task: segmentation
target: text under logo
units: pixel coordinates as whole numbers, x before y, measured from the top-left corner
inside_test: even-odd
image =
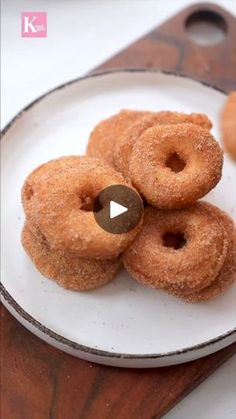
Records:
[[[22,37],[33,38],[43,38],[47,37],[47,13],[45,12],[22,12],[21,17],[21,33]]]

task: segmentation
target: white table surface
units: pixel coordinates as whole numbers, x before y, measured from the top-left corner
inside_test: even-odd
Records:
[[[180,9],[197,1],[179,0],[51,0],[2,0],[2,73],[1,77],[2,85],[2,100],[1,125],[3,126],[22,108],[38,96],[55,86],[84,74],[165,20]],[[236,419],[236,356],[234,356],[199,386],[166,415],[165,419]],[[20,12],[31,11],[46,11],[48,15],[48,38],[34,39],[20,38]],[[218,0],[214,1],[232,13],[236,14],[236,0]]]

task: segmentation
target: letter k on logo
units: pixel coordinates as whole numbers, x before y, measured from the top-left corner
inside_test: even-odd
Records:
[[[23,37],[32,38],[40,38],[47,37],[47,13],[45,12],[22,12],[21,17],[21,36]]]

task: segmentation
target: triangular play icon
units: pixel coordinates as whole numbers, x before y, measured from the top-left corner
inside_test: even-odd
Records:
[[[118,203],[114,201],[110,201],[110,217],[111,219],[116,217],[128,211],[128,208],[123,206],[124,205],[118,204]]]

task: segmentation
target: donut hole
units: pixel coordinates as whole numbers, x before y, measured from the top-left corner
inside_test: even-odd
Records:
[[[27,201],[31,199],[34,194],[34,191],[32,187],[28,185],[27,184],[25,191],[25,196]]]
[[[80,206],[80,210],[88,212],[96,212],[96,213],[104,209],[105,205],[103,201],[102,203],[99,199],[95,199],[94,197],[85,195],[87,196],[83,196],[80,201],[81,201]]]
[[[110,202],[109,198],[105,199],[102,199],[101,195],[100,197],[99,195],[95,201],[95,204],[93,209],[94,213],[98,213],[102,211],[108,207],[110,203]]]
[[[43,244],[48,245],[47,240],[44,234],[41,233],[41,240]]]
[[[173,153],[172,153],[168,156],[165,165],[166,163],[166,167],[170,168],[173,172],[178,173],[182,171],[185,167],[186,166],[186,162],[175,152]]]
[[[90,196],[83,196],[81,199],[80,209],[83,211],[90,212],[88,211],[93,211],[94,202],[94,198]]]
[[[187,241],[184,234],[180,232],[173,232],[167,231],[162,237],[164,247],[172,248],[176,250],[182,249],[186,244]]]

